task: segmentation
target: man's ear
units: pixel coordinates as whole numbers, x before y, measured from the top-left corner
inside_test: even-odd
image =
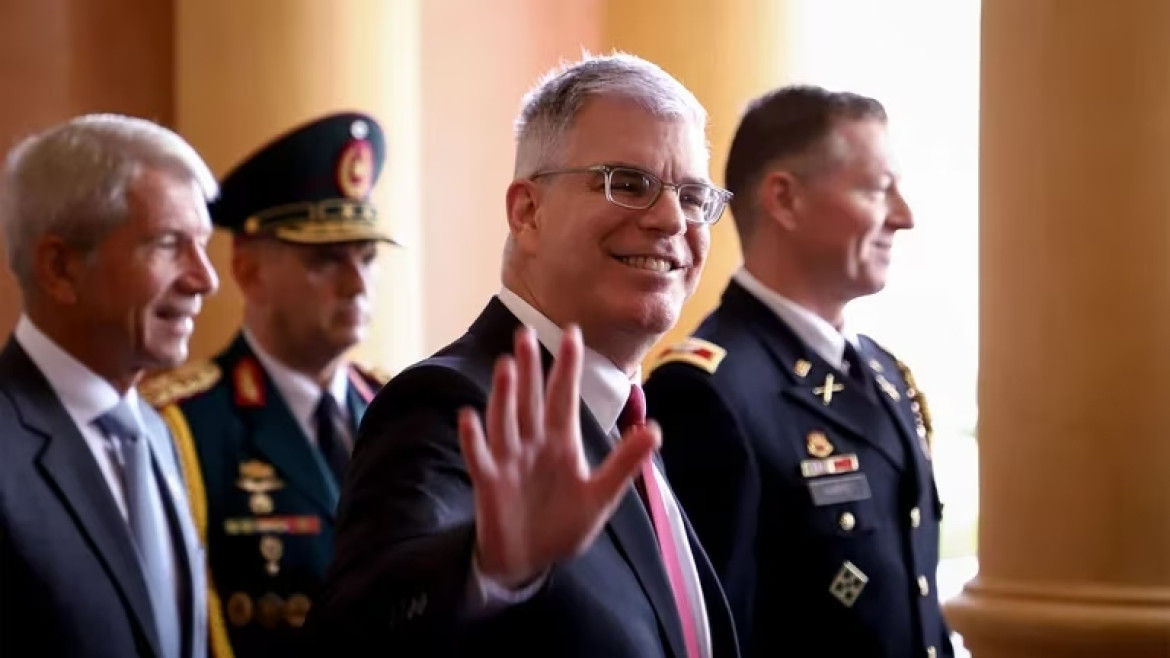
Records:
[[[506,193],[506,206],[509,229],[517,245],[523,250],[534,249],[539,232],[539,206],[541,199],[540,190],[537,184],[532,181],[524,179],[517,179],[510,184]]]
[[[234,278],[244,296],[251,299],[260,294],[263,287],[262,282],[261,261],[263,257],[262,251],[265,246],[260,239],[237,236],[233,236],[230,266]]]
[[[801,201],[800,196],[800,181],[790,172],[783,170],[772,170],[765,174],[760,184],[757,188],[757,201],[763,216],[779,225],[784,229],[790,231],[796,229],[796,219]]]
[[[39,239],[33,249],[33,270],[34,278],[43,292],[59,304],[74,304],[79,296],[77,283],[84,275],[86,255],[81,253],[59,236],[48,234]]]

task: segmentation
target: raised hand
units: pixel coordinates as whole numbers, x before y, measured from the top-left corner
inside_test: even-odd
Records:
[[[652,422],[630,430],[596,470],[591,469],[582,449],[579,410],[579,391],[583,348],[578,328],[567,327],[544,389],[539,347],[531,329],[521,328],[515,336],[514,356],[498,359],[486,411],[486,431],[474,409],[461,410],[459,430],[461,444],[475,492],[477,556],[480,572],[504,585],[516,587],[531,581],[558,560],[574,556],[586,549],[609,519],[629,483],[662,440],[659,428]]]

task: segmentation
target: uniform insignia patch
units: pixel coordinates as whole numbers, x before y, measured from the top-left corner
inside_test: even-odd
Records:
[[[153,375],[142,382],[136,387],[140,397],[153,407],[160,408],[186,399],[210,389],[221,377],[221,369],[212,361],[200,361],[182,365],[176,368]]]
[[[812,366],[811,362],[804,359],[799,359],[794,366],[794,373],[799,377],[803,378],[808,375]]]
[[[727,354],[725,349],[713,343],[697,338],[692,337],[662,350],[653,364],[651,370],[669,362],[683,362],[697,367],[709,373],[713,374]]]
[[[237,363],[233,372],[234,395],[236,404],[242,407],[254,407],[265,406],[265,393],[260,366],[254,359],[244,358]]]
[[[259,515],[271,514],[276,506],[269,493],[283,488],[284,484],[276,475],[274,467],[270,464],[257,460],[250,460],[239,464],[239,476],[237,480],[237,486],[250,494],[249,507],[252,513]]]
[[[818,430],[808,433],[806,440],[806,448],[811,456],[822,459],[827,457],[833,453],[834,447],[824,432]]]
[[[869,580],[866,574],[850,561],[845,561],[830,585],[830,593],[846,607],[852,607],[860,595]]]

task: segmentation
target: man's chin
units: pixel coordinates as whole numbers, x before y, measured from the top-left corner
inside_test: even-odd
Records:
[[[176,367],[186,362],[189,356],[189,347],[186,341],[169,345],[161,345],[148,349],[144,360],[144,368],[148,370],[160,370]]]

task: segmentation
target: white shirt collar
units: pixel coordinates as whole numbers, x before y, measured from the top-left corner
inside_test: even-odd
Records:
[[[321,389],[316,381],[304,374],[289,368],[263,349],[255,338],[248,330],[243,329],[243,336],[278,390],[299,424],[303,427],[310,438],[316,434],[310,428],[316,428],[314,417],[315,411],[320,399]],[[334,374],[328,386],[328,392],[334,399],[343,417],[349,419],[348,398],[348,375],[346,367],[340,367]]]
[[[118,404],[122,400],[114,386],[64,350],[38,328],[26,314],[22,314],[14,331],[14,337],[46,379],[77,426],[89,426],[100,416]],[[126,401],[139,423],[143,427],[139,409],[137,391],[132,387],[125,396]]]
[[[630,393],[631,384],[641,381],[641,367],[630,377],[607,358],[585,346],[582,361],[581,398],[585,405],[607,434],[612,434]],[[533,330],[542,346],[555,356],[559,350],[564,331],[515,293],[504,286],[498,294],[500,301],[524,324]]]
[[[833,367],[839,370],[843,369],[845,343],[847,339],[856,348],[860,348],[857,335],[847,327],[839,331],[821,317],[776,292],[765,285],[744,268],[740,268],[733,276],[734,280],[758,300],[779,316],[797,335],[807,346]]]

